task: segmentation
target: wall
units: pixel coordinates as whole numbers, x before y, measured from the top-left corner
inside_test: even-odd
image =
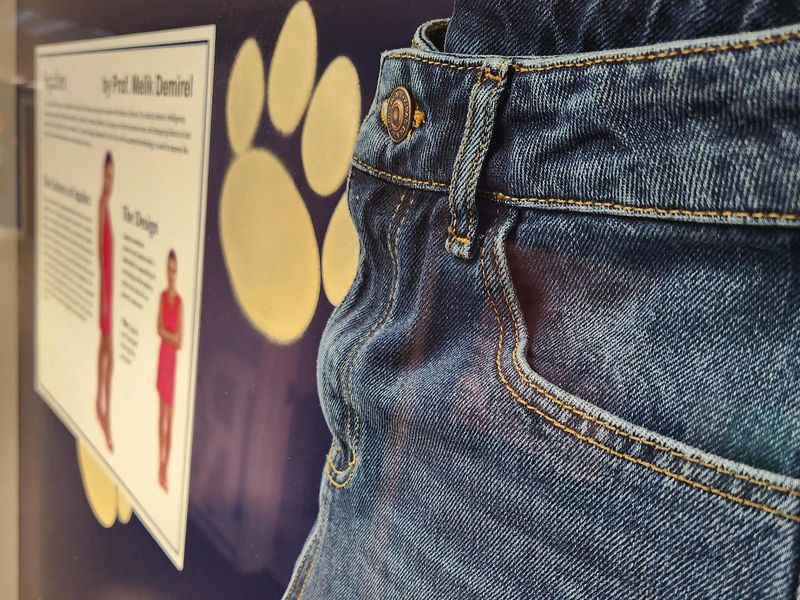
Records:
[[[19,447],[18,394],[18,236],[16,224],[16,146],[15,142],[16,116],[16,0],[1,0],[0,5],[0,106],[0,218],[0,598],[18,598],[19,499],[18,451]]]

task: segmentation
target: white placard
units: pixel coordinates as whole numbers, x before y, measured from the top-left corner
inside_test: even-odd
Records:
[[[35,284],[36,306],[36,389],[75,436],[87,444],[93,455],[130,500],[137,515],[178,568],[183,566],[188,499],[203,259],[215,28],[207,26],[36,47],[36,236]],[[169,455],[164,461],[170,412]],[[174,284],[168,284],[168,268],[174,273]]]

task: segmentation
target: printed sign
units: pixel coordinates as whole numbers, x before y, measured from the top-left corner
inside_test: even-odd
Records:
[[[210,118],[215,30],[210,26],[42,46],[36,48],[36,330],[36,389],[130,501],[139,518],[179,569],[183,566],[188,497],[204,243]]]

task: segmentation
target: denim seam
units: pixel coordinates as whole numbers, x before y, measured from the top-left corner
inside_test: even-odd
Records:
[[[715,53],[753,49],[763,46],[800,39],[800,32],[795,32],[775,35],[760,39],[738,42],[732,42],[708,46],[697,46],[661,51],[614,57],[601,57],[580,61],[566,62],[549,65],[526,67],[518,65],[514,67],[516,71],[521,73],[530,72],[538,72],[569,68],[581,68],[598,64],[606,64],[651,61],[707,53]]]
[[[351,384],[349,381],[352,371],[352,367],[358,353],[365,343],[367,338],[372,334],[374,327],[363,337],[358,340],[348,354],[348,358],[344,381],[344,386],[346,386],[346,404],[347,408],[346,425],[346,434],[348,438],[348,442],[351,446],[352,456],[344,469],[338,469],[334,464],[331,455],[332,448],[327,452],[326,461],[333,471],[338,475],[344,475],[356,463],[356,452],[353,446],[353,441],[350,431],[350,423],[353,418]],[[387,228],[387,250],[390,245],[389,237],[391,234],[391,228],[407,193],[403,192],[399,196],[389,220]],[[329,475],[329,478],[334,485],[338,484]],[[391,298],[392,288],[389,297]],[[349,477],[345,483],[349,482]]]
[[[528,205],[539,204],[596,207],[606,209],[615,212],[631,212],[671,216],[739,218],[758,220],[782,220],[795,221],[800,219],[800,214],[794,213],[784,213],[769,211],[744,211],[728,209],[715,210],[711,209],[669,209],[661,207],[645,206],[641,207],[613,202],[601,201],[583,200],[572,198],[556,198],[520,197],[512,196],[502,192],[482,191],[500,202],[511,205],[524,207]],[[383,176],[394,181],[433,186],[441,188],[448,188],[449,184],[428,180],[421,180],[398,175],[374,167],[354,156],[351,160],[364,171],[373,176]]]
[[[475,112],[473,109],[473,103],[482,83],[483,71],[480,71],[477,76],[476,81],[473,85],[468,103],[469,112],[465,126],[465,131],[455,160],[448,198],[451,215],[450,224],[447,229],[450,234],[449,242],[456,241],[463,243],[470,241],[465,237],[458,236],[456,229],[457,225],[457,213],[455,203],[455,197],[456,183],[460,175],[462,164],[461,160],[468,144],[469,137],[471,133]]]
[[[310,558],[311,558],[308,568],[303,576],[302,582],[294,600],[301,600],[307,583],[312,574],[327,534],[328,512],[331,499],[329,496],[320,501],[321,504],[317,522],[314,528],[312,542],[303,556],[302,562],[298,566],[297,573],[300,574],[303,568]],[[293,587],[296,588],[299,582],[295,582]]]
[[[316,548],[317,542],[317,532],[313,531],[313,535],[314,537],[311,543],[306,549],[306,551],[302,553],[300,561],[295,570],[298,576],[303,576],[303,584],[299,584],[299,580],[295,580],[294,584],[291,580],[285,594],[286,600],[299,600],[300,589],[295,593],[298,584],[304,587],[305,580],[307,579],[303,574],[303,570],[310,554]]]
[[[343,451],[341,447],[338,443],[334,443],[326,455],[326,462],[335,473],[339,475],[347,474],[348,469],[354,465],[355,461],[354,458],[347,462],[347,466],[343,469],[338,469],[335,465],[332,459],[332,453],[334,454]],[[348,422],[349,424],[350,417],[348,413]]]
[[[302,583],[298,580],[290,581],[284,596],[288,599],[300,600],[307,581],[310,575],[310,570],[304,572],[304,568],[310,556],[315,554],[320,542],[320,528],[321,524],[318,518],[311,533],[312,537],[308,545],[304,550],[294,571],[300,577],[302,577]],[[300,585],[299,589],[296,588]]]
[[[302,597],[303,591],[311,573],[310,567],[308,571],[303,570],[309,558],[312,554],[316,557],[316,551],[319,546],[320,539],[319,539],[317,530],[313,533],[314,537],[311,544],[303,555],[302,560],[298,567],[297,571],[302,577],[302,583],[298,581],[293,587],[296,588],[298,584],[300,587],[294,595],[294,599],[298,600]],[[314,560],[310,563],[313,564]]]
[[[602,64],[612,64],[651,61],[709,53],[718,53],[754,49],[759,47],[792,41],[800,39],[800,31],[774,35],[759,39],[726,43],[708,46],[701,45],[654,52],[589,59],[581,61],[569,61],[547,65],[533,66],[528,67],[514,63],[510,65],[517,73],[540,72],[570,68],[580,68]],[[385,56],[390,59],[408,59],[427,64],[449,68],[457,70],[475,70],[482,69],[482,65],[465,65],[430,59],[403,52],[394,52]]]
[[[316,542],[313,549],[313,555],[307,571],[297,595],[297,600],[301,600],[307,583],[310,579],[319,556],[321,552],[321,548],[324,541],[325,531],[320,533],[320,537]]]
[[[582,434],[561,422],[556,418],[526,400],[511,386],[502,369],[501,360],[505,331],[500,314],[492,294],[489,289],[485,257],[487,244],[483,244],[480,255],[481,272],[485,292],[494,312],[499,330],[495,367],[502,384],[506,390],[518,404],[541,417],[555,427],[612,455],[647,468],[693,487],[741,504],[753,508],[796,522],[800,522],[800,515],[792,514],[762,503],[753,501],[699,482],[664,468],[612,448],[592,437]],[[515,324],[515,339],[518,340],[518,328],[504,287],[501,282],[507,307]],[[529,383],[530,387],[554,402],[552,394],[534,384]],[[574,412],[572,407],[564,404],[564,408]],[[495,277],[499,280],[499,274],[495,265]],[[682,458],[687,457],[680,452],[677,457]],[[518,349],[515,341],[514,353]]]
[[[410,59],[419,62],[436,66],[440,66],[450,68],[458,71],[465,70],[481,70],[484,68],[480,65],[461,65],[419,57],[413,54],[404,53],[400,52],[401,53],[391,53],[385,56],[388,59]]]
[[[661,207],[642,207],[612,202],[574,199],[570,198],[553,198],[517,197],[498,192],[486,192],[501,202],[521,206],[528,204],[561,204],[602,208],[624,212],[654,213],[656,214],[701,217],[717,217],[784,220],[797,220],[800,216],[795,213],[787,213],[756,211],[743,211],[727,209],[716,210],[710,209],[668,209]]]
[[[357,286],[363,282],[362,271],[361,267],[364,253],[360,247],[358,265],[358,274],[354,279],[350,287],[338,305],[334,307],[329,318],[333,319],[338,316],[344,306],[348,304],[352,297],[356,292]],[[326,458],[336,472],[341,473],[347,472],[337,470],[331,459],[332,454],[335,454],[341,450],[340,446],[334,436],[331,446],[326,454]],[[352,174],[354,169],[352,165],[349,169],[345,186],[345,191],[348,198],[351,187]],[[359,247],[361,245],[359,240]]]
[[[368,332],[353,348],[350,353],[352,357],[349,362],[348,372],[345,378],[348,413],[347,423],[348,427],[352,417],[355,416],[355,432],[353,438],[350,442],[353,455],[346,468],[342,470],[337,469],[332,463],[329,451],[328,455],[328,463],[336,474],[343,475],[355,465],[357,458],[357,447],[360,436],[360,419],[357,411],[353,411],[352,382],[352,367],[359,353],[385,322],[394,303],[398,274],[397,250],[400,236],[400,231],[408,214],[408,208],[403,215],[394,230],[394,236],[392,234],[392,226],[407,195],[404,191],[400,196],[387,226],[386,241],[392,267],[391,286],[380,318],[373,325]],[[325,472],[331,484],[340,489],[346,487],[352,479],[352,473],[342,482],[336,481],[329,472],[326,464]],[[407,206],[411,207],[416,197],[412,195]],[[392,237],[394,237],[394,243],[392,245]]]
[[[371,175],[376,176],[384,176],[394,181],[399,182],[433,186],[439,188],[449,188],[449,184],[439,182],[430,180],[421,180],[399,175],[378,169],[361,160],[357,157],[353,155],[352,160],[355,165],[361,167],[361,170],[366,172]]]
[[[470,241],[468,237],[463,237],[458,235],[456,230],[452,226],[448,226],[447,230],[450,235],[450,241],[457,241],[465,244]]]

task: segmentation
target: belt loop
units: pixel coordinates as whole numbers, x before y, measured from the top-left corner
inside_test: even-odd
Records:
[[[478,181],[491,140],[497,108],[508,78],[510,61],[495,57],[486,59],[479,70],[470,94],[464,132],[453,169],[449,191],[449,199],[451,218],[445,245],[447,250],[456,256],[468,259],[474,245],[477,228],[477,218],[476,197]]]

